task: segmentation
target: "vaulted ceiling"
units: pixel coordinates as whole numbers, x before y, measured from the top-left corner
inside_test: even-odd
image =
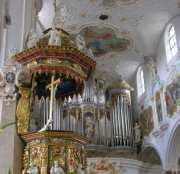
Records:
[[[87,47],[92,49],[95,56],[95,60],[97,61],[97,75],[104,75],[110,81],[114,81],[121,77],[126,80],[131,84],[134,77],[134,74],[139,64],[143,62],[145,56],[156,56],[159,43],[164,29],[168,21],[169,21],[178,14],[179,8],[179,0],[76,0],[56,1],[57,11],[65,5],[64,12],[60,13],[54,19],[54,11],[53,2],[48,0],[43,0],[43,6],[39,14],[39,18],[46,29],[52,26],[52,20],[56,27],[61,27],[71,34],[75,34],[79,33],[84,37]]]
[[[76,34],[80,33],[85,39],[87,48],[91,48],[94,54],[97,63],[96,76],[105,76],[110,83],[121,78],[127,80],[131,85],[134,78],[134,75],[139,64],[143,62],[145,56],[156,56],[158,47],[164,28],[169,21],[179,13],[179,8],[180,4],[179,0],[54,0],[35,0],[35,6],[37,11],[39,11],[38,16],[40,21],[45,29],[51,28],[53,22],[58,27],[60,27],[72,34]],[[55,16],[53,3],[56,3],[56,18]],[[39,26],[37,26],[39,34],[41,33]]]

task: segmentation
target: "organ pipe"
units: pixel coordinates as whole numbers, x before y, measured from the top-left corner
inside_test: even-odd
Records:
[[[109,90],[109,100],[111,104],[111,108],[107,107],[105,101],[100,103],[99,99],[105,99],[105,94],[103,93],[105,90],[103,86],[105,82],[96,80],[96,82],[92,79],[85,84],[84,94],[80,95],[80,94],[75,95],[71,98],[67,96],[62,103],[60,99],[54,99],[53,120],[51,130],[56,130],[73,131],[82,135],[86,135],[86,128],[84,123],[86,118],[85,115],[88,112],[92,113],[94,124],[94,130],[92,140],[96,139],[96,145],[100,145],[115,147],[130,146],[134,146],[133,137],[133,130],[130,99],[130,91],[122,89],[115,89]],[[37,100],[38,106],[37,111],[40,115],[39,120],[39,128],[42,128],[48,119],[49,107],[49,96],[43,99]],[[107,112],[110,112],[110,119],[108,115],[107,117]],[[88,109],[84,109],[86,107],[91,108],[90,112]],[[67,111],[64,116],[64,110]],[[99,81],[101,84],[100,86],[98,83]]]
[[[112,141],[114,146],[131,146],[133,145],[132,142],[133,133],[131,113],[131,107],[128,100],[129,99],[130,101],[130,97],[128,99],[128,97],[130,92],[126,90],[119,90],[113,91],[112,89],[111,94],[111,101],[113,104],[111,109],[112,109],[112,131],[113,129],[112,136]]]

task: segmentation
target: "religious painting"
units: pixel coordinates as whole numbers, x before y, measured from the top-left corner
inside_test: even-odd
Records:
[[[137,0],[103,0],[102,3],[102,5],[108,7],[112,7],[116,5],[117,3],[125,6],[128,5],[132,4],[137,2]]]
[[[145,134],[147,136],[153,131],[154,127],[153,115],[153,111],[151,106],[149,106],[148,109],[144,110],[140,117],[140,123],[142,127],[142,131],[144,137]]]
[[[160,94],[158,91],[155,96],[156,100],[156,109],[158,121],[159,124],[163,119],[162,110],[161,99]]]
[[[93,174],[99,174],[118,173],[118,174],[125,173],[126,171],[126,169],[119,163],[121,162],[112,162],[110,161],[105,158],[102,158],[96,161],[91,163],[88,168],[88,173]]]
[[[91,48],[92,51],[95,57],[100,57],[105,55],[106,53],[111,52],[121,52],[128,51],[132,45],[130,39],[124,37],[120,38],[117,38],[115,33],[114,30],[111,29],[106,27],[100,29],[94,26],[90,26],[83,29],[80,34],[82,35],[85,40],[87,49]]]
[[[86,137],[92,139],[90,138],[94,138],[95,135],[94,126],[95,128],[94,124],[95,126],[94,121],[94,115],[90,112],[86,112],[84,115],[83,123],[84,127],[84,134]]]
[[[180,103],[180,76],[178,76],[173,82],[166,87],[165,98],[167,113],[169,117],[173,117],[171,116],[176,112],[177,108],[177,107]]]

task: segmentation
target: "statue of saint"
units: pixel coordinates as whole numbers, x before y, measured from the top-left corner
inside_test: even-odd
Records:
[[[30,162],[29,167],[27,170],[27,173],[30,174],[39,174],[39,171],[37,167],[35,166],[34,166],[33,162]]]
[[[57,30],[54,26],[52,26],[52,30],[51,30],[47,33],[48,34],[44,36],[49,36],[50,34],[49,42],[48,40],[48,45],[57,46],[61,46],[61,40],[60,36],[61,32]]]
[[[79,164],[77,169],[76,170],[76,174],[85,174],[85,172],[82,167],[82,164]]]
[[[140,140],[141,136],[141,125],[140,124],[136,122],[134,128],[135,138],[135,142],[140,142],[141,138]]]
[[[148,61],[148,64],[147,64],[149,67],[151,71],[153,77],[155,77],[157,73],[157,68],[156,70],[157,63],[156,65],[156,60],[151,57],[150,58]]]
[[[76,36],[76,44],[78,48],[79,51],[85,51],[86,47],[85,45],[85,41],[83,37],[79,34]]]
[[[58,161],[54,161],[54,166],[51,168],[50,173],[51,174],[64,174],[64,172],[62,168],[60,166],[59,168]]]
[[[94,130],[94,124],[90,117],[88,117],[90,116],[86,117],[86,137],[88,138],[92,138],[92,137]]]
[[[30,48],[36,45],[37,39],[37,33],[36,33],[34,28],[32,28],[30,33],[28,35],[27,48]]]

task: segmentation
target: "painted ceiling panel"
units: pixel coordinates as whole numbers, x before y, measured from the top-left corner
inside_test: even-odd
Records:
[[[82,30],[81,34],[84,38],[85,39],[87,48],[91,48],[96,58],[97,57],[103,56],[107,53],[110,52],[123,52],[128,50],[132,45],[131,41],[126,38],[117,38],[115,32],[111,29],[106,27],[102,28],[99,29],[99,28],[92,26],[88,27],[87,27]]]

